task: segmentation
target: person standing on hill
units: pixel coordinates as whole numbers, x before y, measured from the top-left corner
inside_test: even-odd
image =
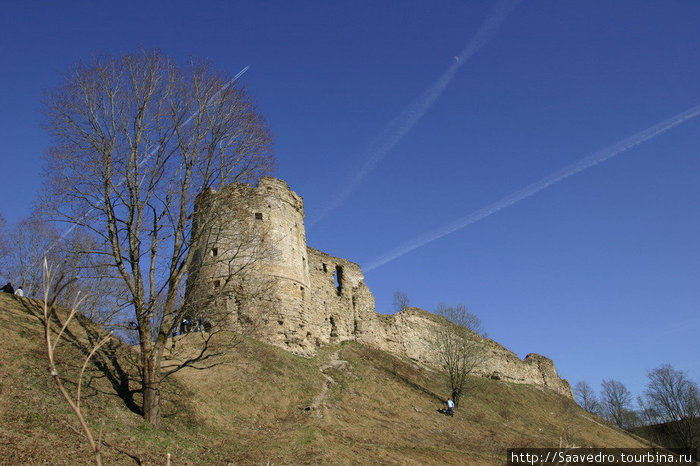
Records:
[[[6,285],[1,288],[0,287],[0,291],[7,293],[13,294],[14,293],[14,289],[10,281]]]
[[[453,417],[454,403],[452,399],[448,399],[447,402],[447,409],[446,414]]]
[[[14,295],[18,297],[22,297],[24,296],[23,287],[21,286],[14,291]]]

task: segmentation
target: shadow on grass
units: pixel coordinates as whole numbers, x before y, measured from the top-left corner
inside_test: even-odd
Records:
[[[90,360],[91,365],[97,370],[98,376],[94,372],[89,374],[85,386],[105,395],[116,395],[122,400],[127,408],[134,413],[143,416],[143,411],[135,399],[135,395],[142,393],[140,387],[132,388],[132,382],[138,380],[138,372],[136,362],[128,349],[117,338],[112,338],[94,353]],[[66,328],[62,336],[63,340],[71,345],[81,353],[83,357],[87,357],[100,340],[105,337],[105,332],[97,325],[77,312],[73,320],[81,327],[85,333],[87,340],[79,338],[71,331],[70,327]],[[43,325],[43,302],[37,300],[23,299],[19,301],[24,308]],[[114,389],[113,393],[100,390],[91,382],[101,378],[106,379]],[[57,313],[52,313],[52,318],[57,328],[61,328],[64,323]]]
[[[384,371],[396,380],[429,397],[441,403],[446,403],[446,399],[437,394],[430,389],[415,381],[424,377],[413,370],[404,363],[393,358],[393,356],[385,355],[388,357],[377,358],[370,355],[364,357],[368,357],[372,359],[377,368]]]

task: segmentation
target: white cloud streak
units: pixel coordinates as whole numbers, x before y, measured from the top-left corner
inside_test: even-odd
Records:
[[[369,157],[347,186],[341,192],[337,197],[309,222],[309,227],[313,226],[339,207],[362,181],[410,131],[437,100],[449,84],[458,70],[462,66],[482,47],[494,37],[508,13],[515,8],[519,0],[502,0],[496,5],[475,35],[468,43],[460,54],[434,84],[427,89],[405,108],[401,113],[391,120],[370,145],[368,151]]]
[[[420,236],[389,252],[377,258],[363,267],[367,272],[375,269],[409,253],[414,250],[477,222],[519,202],[547,188],[552,185],[605,161],[673,128],[688,120],[700,115],[700,104],[675,116],[659,123],[581,159],[573,164],[538,181],[488,206],[474,212],[458,220]]]

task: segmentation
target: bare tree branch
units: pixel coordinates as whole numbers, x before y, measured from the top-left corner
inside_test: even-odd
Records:
[[[109,341],[111,334],[104,337],[92,350],[85,359],[79,375],[77,395],[74,401],[63,385],[54,360],[55,349],[68,325],[76,314],[77,308],[73,308],[59,332],[54,337],[51,322],[56,311],[55,306],[56,298],[64,288],[66,284],[60,276],[52,287],[53,272],[44,259],[43,268],[43,314],[44,334],[46,346],[46,351],[49,367],[49,371],[64,399],[76,416],[87,439],[94,456],[95,463],[99,466],[102,464],[99,439],[95,441],[80,408],[80,391],[85,368],[92,357],[99,348]]]

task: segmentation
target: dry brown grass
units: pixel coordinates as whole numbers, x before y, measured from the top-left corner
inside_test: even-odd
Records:
[[[446,390],[440,374],[403,359],[354,343],[322,348],[317,357],[308,360],[251,340],[244,340],[235,353],[228,354],[216,368],[200,371],[186,368],[165,385],[163,426],[153,430],[135,413],[129,410],[99,369],[92,366],[85,399],[87,416],[94,427],[105,420],[104,464],[136,464],[137,460],[164,465],[167,452],[173,454],[173,464],[504,464],[508,447],[557,447],[561,445],[621,447],[643,446],[636,439],[585,413],[567,398],[534,387],[474,378],[453,419],[435,412],[444,405]],[[90,451],[76,429],[76,423],[46,373],[41,336],[41,324],[37,316],[11,296],[0,297],[0,464],[90,464]],[[82,358],[79,346],[66,341],[58,348],[70,389]],[[85,337],[85,331],[76,326],[70,327],[78,342]],[[196,333],[177,342],[180,347],[195,343]],[[327,390],[317,409],[310,409],[321,392],[325,382]],[[347,364],[325,364],[335,355]]]

